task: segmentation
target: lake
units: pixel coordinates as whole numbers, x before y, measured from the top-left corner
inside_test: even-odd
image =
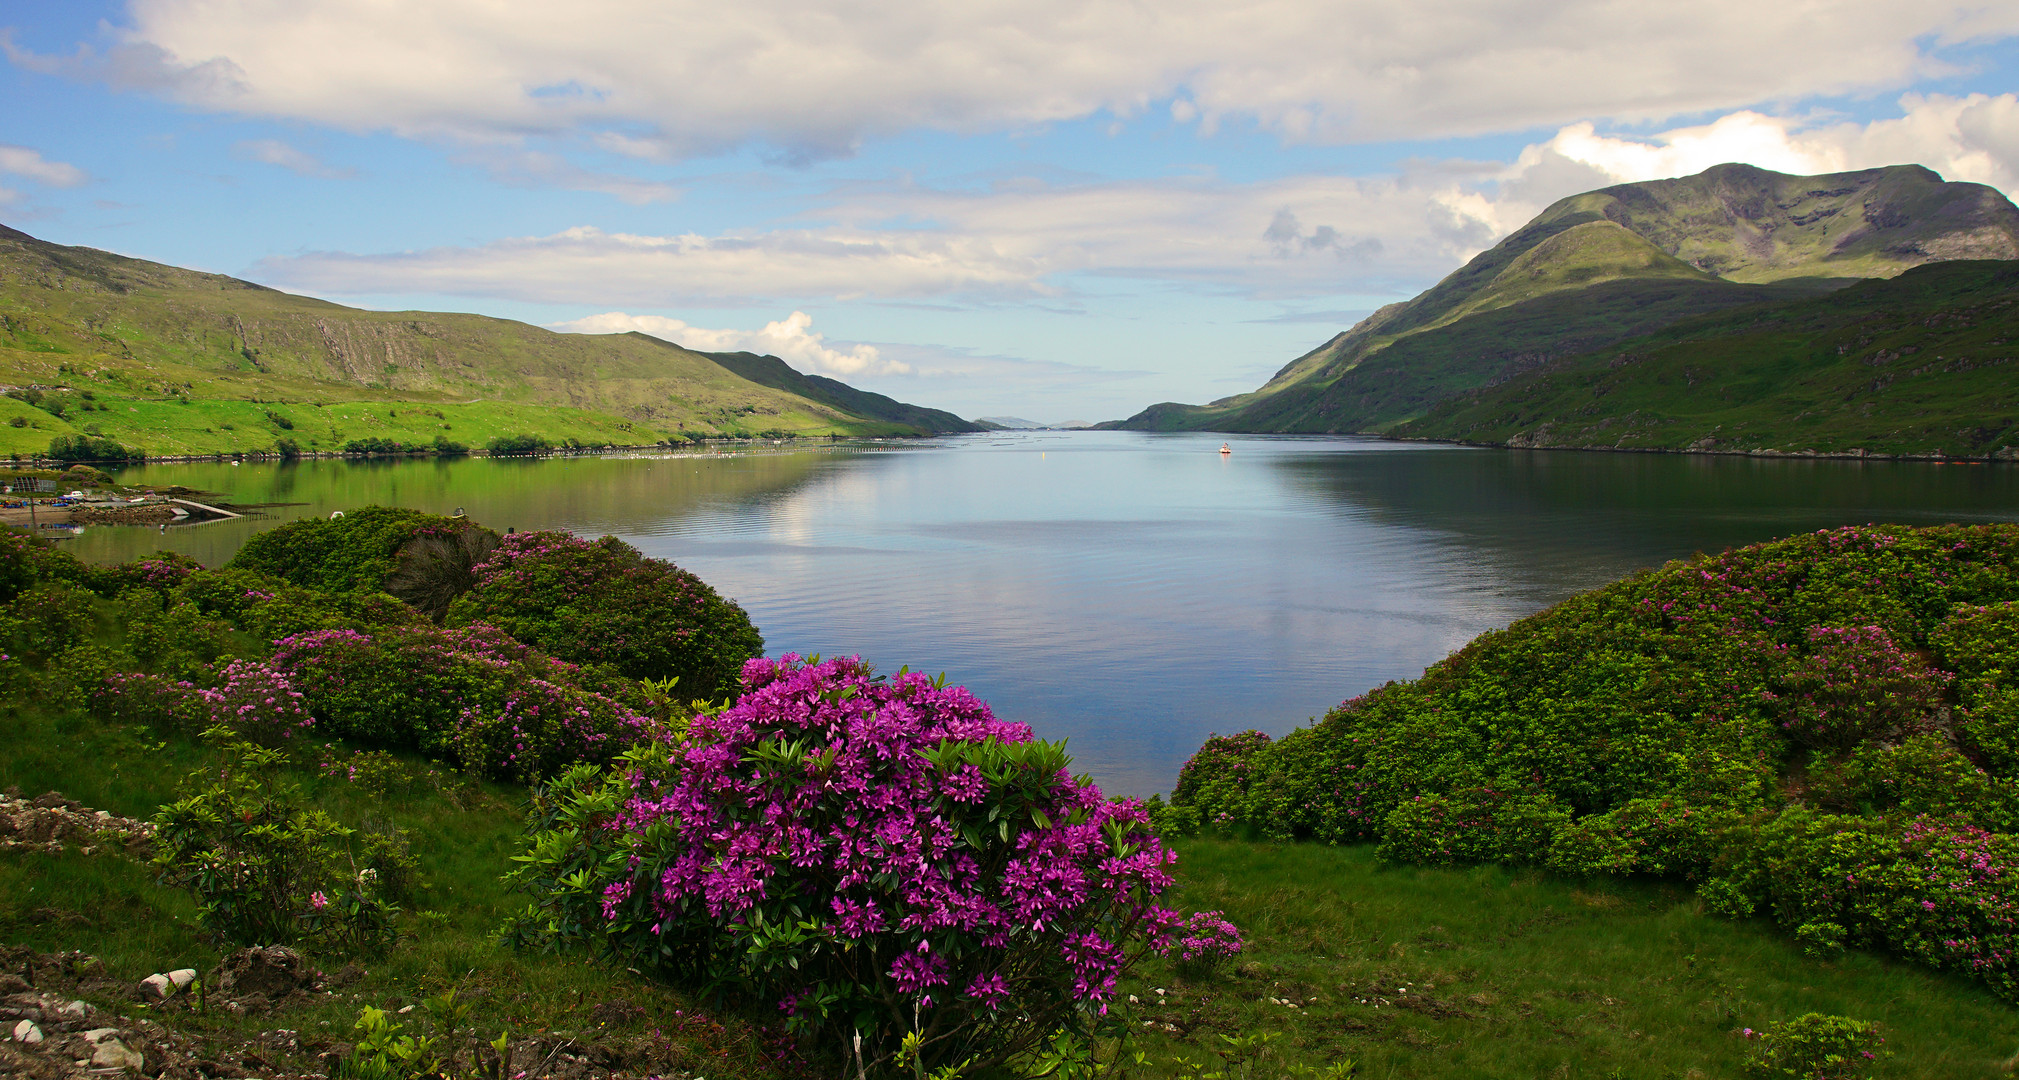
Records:
[[[490,526],[612,534],[695,572],[750,611],[772,653],[859,654],[882,670],[941,671],[1048,739],[1068,739],[1078,765],[1114,794],[1168,791],[1181,764],[1209,733],[1258,728],[1278,735],[1384,680],[1412,677],[1470,639],[1572,594],[1676,557],[1841,524],[2019,520],[2019,467],[1473,449],[1350,438],[1035,432],[820,447],[590,458],[149,465],[122,471],[122,483],[177,484],[223,494],[235,503],[295,503],[257,518],[169,529],[92,528],[67,543],[81,558],[111,563],[169,547],[216,566],[249,535],[290,518],[379,502],[468,515]]]

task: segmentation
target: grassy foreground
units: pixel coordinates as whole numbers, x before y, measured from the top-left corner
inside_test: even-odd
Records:
[[[1221,1037],[1263,1037],[1246,1073],[1257,1078],[1351,1060],[1362,1077],[1719,1077],[1735,1075],[1746,1047],[1737,1030],[1815,1010],[1882,1021],[1891,1051],[1880,1077],[2001,1077],[2019,1040],[2019,1016],[1968,983],[1854,952],[1829,962],[1812,959],[1763,925],[1736,924],[1701,914],[1694,897],[1677,887],[1604,881],[1586,883],[1491,866],[1447,870],[1379,865],[1369,847],[1263,844],[1223,838],[1179,841],[1180,904],[1225,910],[1250,936],[1249,951],[1220,973],[1189,982],[1155,959],[1126,984],[1115,1013],[1150,1064],[1128,1070],[1143,1077],[1190,1076],[1179,1058],[1218,1069],[1218,1055],[1243,1056]],[[299,1030],[310,1053],[339,1052],[364,1004],[395,1010],[453,985],[475,1002],[478,1033],[564,1034],[639,1073],[758,1077],[793,1072],[773,1059],[765,1014],[731,1015],[592,961],[515,952],[490,936],[517,903],[499,882],[519,831],[521,790],[434,777],[417,761],[382,795],[314,766],[343,752],[305,742],[293,775],[321,806],[355,828],[376,820],[412,830],[426,889],[402,917],[402,942],[348,986],[282,1012],[246,1017],[166,1011],[156,1018],[180,1029],[243,1037],[279,1026]],[[208,967],[222,955],[197,927],[189,898],[156,884],[151,868],[118,856],[0,851],[0,941],[50,951],[84,949],[126,981],[177,966]],[[50,789],[120,815],[146,818],[205,753],[190,741],[15,702],[0,713],[0,781],[32,795]]]
[[[1588,883],[1490,864],[1462,869],[1383,865],[1368,845],[1344,847],[1204,839],[1179,842],[1182,905],[1223,910],[1249,935],[1249,952],[1212,982],[1179,986],[1154,967],[1127,989],[1141,1001],[1129,1015],[1151,1060],[1199,1059],[1225,1036],[1276,1035],[1265,1043],[1279,1062],[1325,1066],[1350,1057],[1362,1077],[1696,1078],[1738,1076],[1747,1049],[1741,1030],[1815,1010],[1880,1021],[1893,1055],[1875,1071],[1880,1077],[2004,1077],[2019,1040],[2019,1017],[1981,988],[1858,952],[1827,963],[1809,957],[1763,924],[1735,923],[1704,914],[1691,892],[1671,885],[1596,879]],[[1182,1068],[1161,1067],[1145,1075],[1184,1076]],[[1160,985],[1174,1005],[1152,1008]],[[1180,1028],[1141,1027],[1144,1019]]]
[[[314,742],[297,748],[300,765],[289,776],[310,792],[312,802],[353,828],[389,824],[410,830],[422,870],[422,896],[401,915],[401,941],[387,956],[351,967],[337,982],[356,981],[291,1008],[245,1016],[165,1007],[153,1018],[179,1030],[242,1038],[279,1026],[299,1031],[306,1055],[282,1067],[315,1068],[324,1053],[344,1054],[364,1005],[394,1012],[450,988],[477,1006],[471,1018],[483,1040],[503,1031],[601,1049],[602,1055],[631,1074],[769,1076],[763,1032],[734,1016],[721,1023],[678,993],[581,958],[522,954],[492,938],[513,903],[500,880],[519,832],[522,791],[431,773],[423,763],[410,762],[392,791],[378,794],[316,768],[316,759],[343,756]],[[54,952],[76,949],[92,954],[125,984],[182,965],[207,970],[226,954],[197,924],[195,906],[186,894],[157,885],[153,867],[118,855],[78,853],[74,847],[60,854],[14,850],[0,852],[0,942]],[[206,761],[204,749],[183,738],[15,707],[0,714],[0,780],[32,796],[49,789],[118,815],[145,818],[172,795],[178,780]],[[345,962],[317,957],[333,976]],[[133,1004],[98,998],[93,1004],[133,1009]]]

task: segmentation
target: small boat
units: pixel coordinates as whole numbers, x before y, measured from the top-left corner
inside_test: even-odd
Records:
[[[1222,446],[1219,450],[1219,453],[1224,456],[1231,454],[1231,449],[1229,445],[1224,442]]]

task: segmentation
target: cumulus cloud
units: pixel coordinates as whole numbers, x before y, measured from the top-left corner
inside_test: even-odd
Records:
[[[910,365],[884,358],[876,346],[858,343],[845,349],[828,345],[823,334],[811,331],[812,317],[798,310],[783,320],[769,322],[761,330],[711,329],[696,327],[676,318],[612,311],[554,324],[550,328],[572,333],[602,334],[639,332],[701,352],[747,352],[776,356],[802,372],[838,377],[911,375]]]
[[[326,179],[347,179],[356,176],[355,171],[347,168],[334,168],[320,159],[281,140],[260,139],[256,140],[244,140],[234,144],[233,151],[238,158],[276,166],[303,176]]]
[[[30,148],[10,145],[0,145],[0,172],[16,175],[47,186],[65,188],[81,186],[89,181],[89,174],[73,165],[44,158],[41,152]]]
[[[1638,122],[1779,100],[1897,88],[1945,68],[1941,48],[2019,34],[2019,9],[2007,2],[1971,7],[1872,0],[1772,5],[1736,0],[1661,5],[1599,0],[1518,3],[1511,0],[1273,0],[1231,5],[1219,0],[998,0],[809,5],[800,0],[581,0],[568,4],[499,4],[483,0],[134,0],[109,44],[46,56],[0,41],[16,64],[151,89],[202,107],[370,130],[508,143],[532,134],[581,134],[614,151],[667,158],[760,141],[805,157],[846,153],[863,138],[922,127],[966,132],[1016,129],[1103,113],[1139,118],[1160,107],[1175,124],[1252,122],[1294,141],[1414,138],[1526,129],[1595,117]]]
[[[2019,191],[2019,96],[2005,95],[1908,95],[1900,100],[1902,115],[1861,124],[1737,111],[1704,125],[1676,129],[1644,138],[1600,135],[1590,122],[1567,126],[1546,142],[1527,147],[1505,175],[1508,188],[1534,197],[1553,190],[1552,198],[1606,184],[1693,174],[1720,163],[1737,161],[1792,174],[1828,173],[1907,163],[1923,164],[1950,180],[1984,183],[2011,195]]]

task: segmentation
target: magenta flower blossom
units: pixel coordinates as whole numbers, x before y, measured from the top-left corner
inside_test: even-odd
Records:
[[[791,1000],[791,1023],[808,1032],[888,1013],[891,999],[907,1002],[935,1037],[933,1053],[989,1061],[1010,1041],[1050,1032],[1080,1007],[1103,1008],[1130,962],[1163,941],[1178,916],[1153,902],[1170,884],[1174,855],[1149,830],[1146,810],[1135,800],[1109,802],[1092,783],[1072,777],[1062,747],[1035,741],[1028,726],[1000,720],[967,691],[908,673],[879,679],[855,658],[812,664],[790,655],[745,664],[741,699],[720,714],[697,716],[682,740],[665,744],[662,770],[635,770],[625,785],[630,794],[607,827],[634,859],[622,883],[602,885],[603,913],[614,935],[637,934],[632,954],[660,964],[709,957],[701,978],[745,986],[766,1001]],[[872,1061],[894,1049],[895,1029],[863,1033]]]

